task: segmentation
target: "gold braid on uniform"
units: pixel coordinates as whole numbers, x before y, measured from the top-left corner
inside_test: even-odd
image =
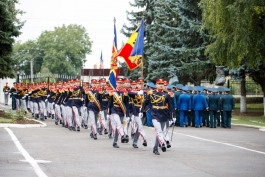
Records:
[[[159,103],[164,103],[165,101],[165,97],[164,96],[160,96],[155,94],[151,94],[150,97],[151,102],[152,104]],[[157,99],[153,98],[155,97],[153,96],[158,97]]]
[[[74,97],[78,97],[80,93],[80,89],[76,90],[78,91],[74,91],[73,89],[72,94],[71,96]]]

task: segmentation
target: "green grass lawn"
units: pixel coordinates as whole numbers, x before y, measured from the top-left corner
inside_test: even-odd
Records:
[[[12,119],[8,119],[0,117],[0,123],[12,123]]]
[[[240,111],[240,103],[236,103],[235,105],[235,109],[232,116],[232,123],[237,124],[245,124],[257,126],[261,126],[265,127],[265,119],[264,112],[263,103],[255,103],[247,104],[247,113],[245,114],[241,114]]]

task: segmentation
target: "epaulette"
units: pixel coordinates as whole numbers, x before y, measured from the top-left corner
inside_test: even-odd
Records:
[[[169,96],[173,98],[174,97],[174,93],[172,92],[168,92],[169,95],[171,95]]]
[[[150,90],[146,93],[150,95],[151,94],[153,94],[153,90]]]

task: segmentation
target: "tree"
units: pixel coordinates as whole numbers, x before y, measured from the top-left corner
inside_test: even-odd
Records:
[[[15,0],[3,0],[1,1],[0,2],[0,22],[1,20],[0,27],[0,64],[1,68],[0,73],[0,78],[9,77],[13,77],[15,76],[14,69],[13,67],[15,63],[11,56],[12,51],[12,47],[15,41],[13,37],[17,37],[21,34],[20,30],[23,25],[23,22],[19,21],[16,16],[23,13],[23,11],[21,11],[15,8],[16,3],[19,1]]]
[[[242,64],[242,60],[246,60],[245,65],[252,68],[257,66],[259,62],[265,63],[265,37],[264,33],[265,27],[265,0],[237,0],[233,1],[227,0],[201,0],[201,6],[203,9],[203,26],[211,33],[211,42],[206,49],[206,54],[218,65],[228,66],[230,68],[237,68]]]
[[[14,45],[13,49],[13,53],[12,58],[16,61],[16,65],[17,70],[22,71],[27,75],[29,75],[31,72],[30,62],[33,61],[33,74],[40,72],[43,61],[43,53],[41,52],[37,42],[33,40],[28,40],[28,41],[24,43],[18,42]]]
[[[76,75],[86,61],[86,55],[91,53],[92,42],[89,37],[84,27],[79,25],[70,25],[66,26],[64,25],[61,27],[55,27],[54,31],[44,31],[38,39],[38,43],[40,50],[44,55],[43,60],[43,65],[49,69],[53,73],[63,74]]]
[[[265,91],[264,82],[259,81],[265,79],[264,69],[265,59],[265,37],[264,33],[265,29],[265,1],[261,0],[237,0],[233,1],[227,0],[201,0],[200,4],[203,9],[203,27],[208,30],[211,35],[211,43],[206,48],[206,54],[218,65],[223,65],[231,69],[241,68],[243,66],[252,73],[253,80],[259,83],[263,90],[264,104],[265,106]]]

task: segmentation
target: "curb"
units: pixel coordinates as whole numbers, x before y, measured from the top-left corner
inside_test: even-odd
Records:
[[[240,126],[252,128],[259,129],[260,131],[264,131],[265,133],[265,127],[259,126],[250,125],[244,124],[233,124],[231,125]]]
[[[40,124],[16,124],[4,123],[0,123],[0,127],[5,128],[11,128],[9,127],[18,128],[28,128],[43,127],[47,127],[47,124],[37,120],[32,119],[28,119],[28,120],[32,120],[37,122]]]

